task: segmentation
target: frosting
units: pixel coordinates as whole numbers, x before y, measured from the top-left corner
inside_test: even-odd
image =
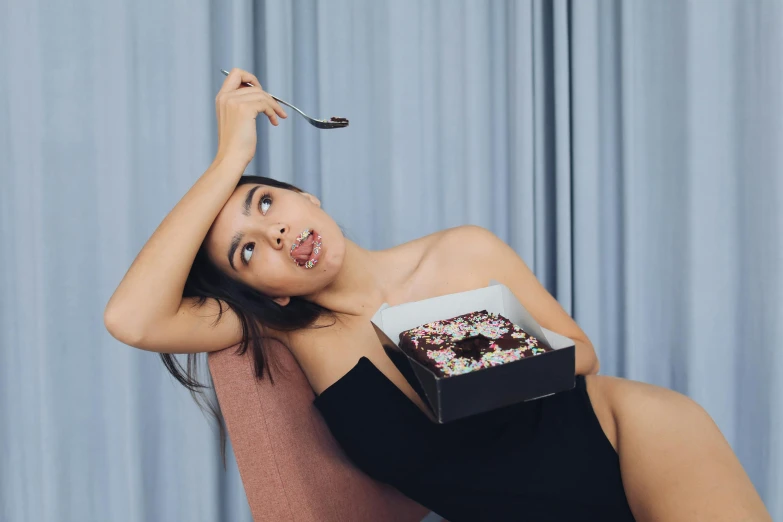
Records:
[[[400,348],[420,362],[437,373],[447,377],[471,372],[537,355],[551,350],[501,315],[482,310],[444,320],[435,321],[400,333]]]

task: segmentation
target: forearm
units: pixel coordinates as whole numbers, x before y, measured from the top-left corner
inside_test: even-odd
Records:
[[[592,343],[588,340],[582,339],[572,339],[575,344],[575,375],[582,375],[597,374],[599,370],[600,365]]]
[[[236,187],[246,165],[240,161],[225,159],[213,163],[176,205],[157,228],[141,250],[107,304],[104,317],[107,328],[123,331],[132,335],[139,334],[147,327],[162,319],[172,317],[178,312],[186,279],[198,250],[215,218]]]

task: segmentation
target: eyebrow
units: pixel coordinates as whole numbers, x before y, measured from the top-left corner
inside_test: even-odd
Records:
[[[237,270],[234,264],[233,257],[244,235],[241,231],[233,236],[227,255],[229,263],[232,269]],[[242,215],[250,216],[250,207],[255,193],[260,187],[260,185],[256,185],[247,192],[243,205]]]
[[[260,185],[256,185],[251,189],[248,192],[245,199],[243,207],[243,211],[242,213],[246,216],[250,216],[250,208],[254,194],[260,187]]]

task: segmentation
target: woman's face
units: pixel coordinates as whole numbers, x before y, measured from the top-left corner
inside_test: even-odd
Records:
[[[319,291],[333,281],[340,269],[345,251],[345,240],[340,229],[331,217],[321,209],[319,201],[311,195],[284,189],[255,184],[246,184],[237,188],[219,213],[205,239],[206,250],[214,263],[227,274],[274,298],[307,295]]]

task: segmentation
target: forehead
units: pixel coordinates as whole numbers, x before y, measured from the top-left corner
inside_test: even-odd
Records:
[[[259,190],[268,189],[258,184],[246,184],[237,187],[221,209],[209,230],[205,240],[208,250],[216,261],[221,261],[225,256],[225,252],[221,256],[220,251],[227,250],[233,236],[242,230],[249,217],[243,214],[244,207],[247,195],[254,190],[253,199],[258,195]]]
[[[212,230],[216,231],[228,229],[232,233],[240,230],[241,226],[248,218],[243,212],[247,197],[253,192],[253,200],[260,190],[262,190],[262,186],[257,184],[246,184],[236,188],[221,210],[213,223]]]

